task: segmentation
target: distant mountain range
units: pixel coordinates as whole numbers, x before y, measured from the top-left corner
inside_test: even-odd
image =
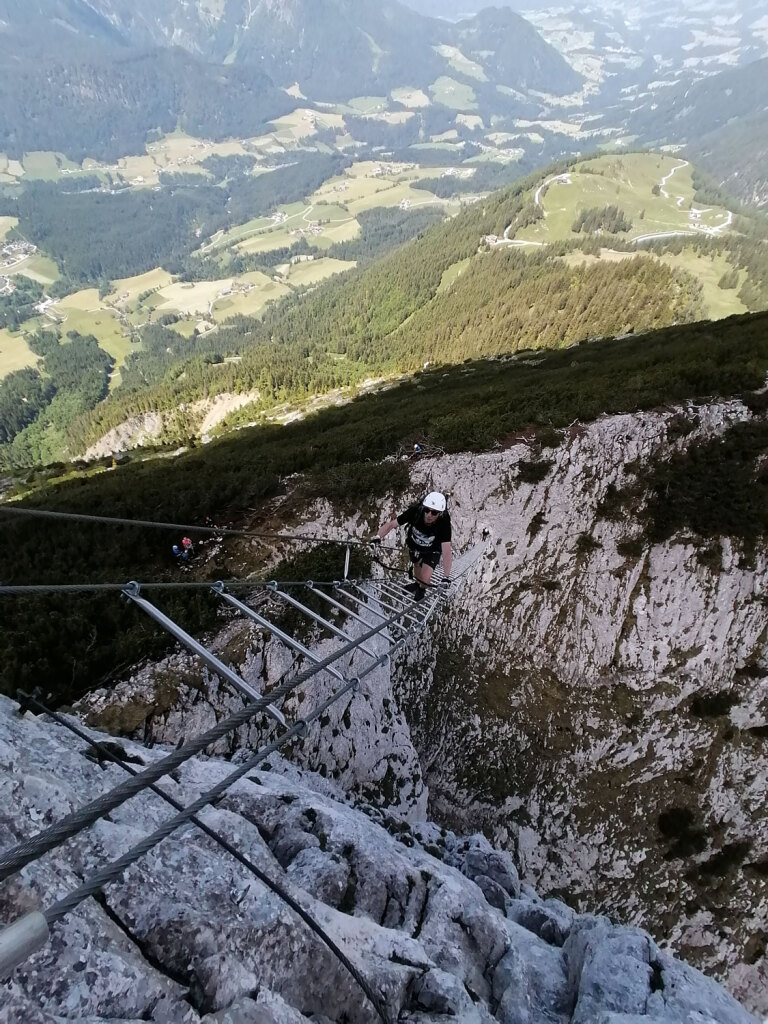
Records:
[[[509,9],[488,11],[460,25],[425,17],[392,0],[226,0],[215,6],[195,0],[29,0],[22,10],[14,0],[0,0],[0,149],[13,153],[34,149],[57,149],[72,155],[115,156],[154,128],[197,127],[213,137],[255,133],[264,122],[287,109],[285,89],[316,103],[343,103],[360,96],[388,97],[398,87],[425,95],[422,101],[486,116],[515,114],[529,89],[562,95],[580,87],[580,76],[528,23]],[[190,107],[211,109],[204,118],[189,117]],[[93,125],[99,109],[104,125]]]

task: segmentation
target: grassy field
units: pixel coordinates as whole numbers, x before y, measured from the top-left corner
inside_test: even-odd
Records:
[[[348,204],[350,213],[356,216],[363,211],[378,207],[392,208],[403,203],[409,203],[412,207],[429,203],[442,204],[442,202],[432,193],[422,189],[414,188],[406,183],[397,183],[388,189]]]
[[[49,285],[58,279],[59,273],[56,263],[50,258],[36,254],[25,259],[15,266],[11,274],[13,276],[20,274],[30,278],[44,285]]]
[[[6,329],[1,329],[0,334],[0,380],[6,375],[20,369],[27,367],[36,366],[37,358],[30,350],[24,337],[20,332],[12,334]]]
[[[4,240],[9,232],[11,230],[17,226],[18,222],[18,218],[7,216],[0,216],[0,240]]]
[[[441,45],[436,48],[438,53],[445,58],[452,69],[466,76],[482,82],[488,81],[486,74],[481,66],[464,55],[461,50],[455,47],[447,45]]]
[[[55,153],[38,151],[36,152],[25,153],[22,161],[26,178],[33,179],[55,181],[61,177],[62,158]],[[66,166],[70,169],[80,169],[68,160]]]
[[[465,161],[465,164],[471,165],[490,162],[497,163],[508,163],[517,162],[524,154],[525,150],[516,148],[493,152],[485,151],[472,157]]]
[[[727,221],[727,211],[719,207],[701,209],[701,214],[693,219],[690,211],[693,195],[690,165],[686,166],[677,157],[655,154],[626,154],[605,156],[577,165],[573,171],[552,181],[538,196],[546,218],[519,232],[516,237],[524,240],[544,242],[573,237],[571,226],[581,210],[595,207],[618,206],[633,223],[624,237],[630,239],[653,233],[695,231],[699,225],[712,228],[722,225]],[[655,196],[651,190],[658,185],[663,191]]]
[[[457,280],[470,264],[472,257],[468,257],[450,266],[443,274],[437,290],[438,295],[450,288],[453,283]]]
[[[322,250],[329,249],[334,243],[341,242],[350,241],[355,238],[360,234],[360,225],[356,219],[349,220],[324,227],[322,235],[316,236],[313,240],[313,244],[318,248]]]
[[[393,101],[407,108],[416,108],[425,107],[431,105],[431,101],[428,95],[419,89],[401,88],[394,88],[390,94]]]
[[[446,163],[450,160],[450,154],[455,154],[457,158],[457,162],[461,162],[461,156],[463,149],[463,144],[444,141],[442,142],[431,142],[417,143],[408,148],[414,152],[414,159],[418,159],[418,151],[443,151],[446,155]]]
[[[747,312],[746,308],[737,295],[738,289],[722,289],[718,287],[718,282],[724,273],[732,269],[731,265],[721,254],[711,258],[707,256],[698,256],[692,252],[684,250],[678,255],[666,254],[660,258],[667,265],[688,271],[701,281],[703,288],[703,296],[707,309],[707,314],[710,319],[720,319],[734,314]],[[741,270],[740,275],[739,286],[743,283],[745,272]]]
[[[167,286],[172,283],[172,276],[166,271],[158,267],[146,273],[129,278],[116,280],[113,284],[113,290],[106,298],[106,303],[128,307],[136,302],[140,294],[150,290],[154,291]]]
[[[288,281],[293,287],[300,287],[315,284],[335,274],[343,273],[353,268],[357,265],[355,261],[345,261],[329,258],[321,258],[316,260],[298,262],[290,266]]]
[[[192,282],[178,282],[170,284],[158,290],[156,294],[158,302],[153,308],[163,312],[176,312],[184,316],[200,316],[209,315],[212,306],[224,290],[231,286],[232,282],[231,278],[191,283]]]
[[[306,205],[302,203],[281,207],[278,212],[285,215],[285,220],[276,224],[271,218],[266,221],[266,226],[258,226],[246,237],[235,245],[237,250],[244,253],[259,253],[290,246],[296,243],[301,236],[299,232],[304,231],[310,243],[325,248],[337,241],[353,238],[359,233],[359,227],[351,211],[326,200],[337,196],[335,192],[321,193],[322,201]],[[215,243],[219,249],[232,244],[232,239],[240,230],[236,229],[224,238]],[[312,224],[320,226],[320,234],[314,233]]]
[[[388,106],[388,97],[382,97],[364,96],[350,99],[346,105],[351,110],[356,114],[367,114],[386,111]]]
[[[343,116],[330,112],[320,112],[307,108],[297,108],[297,109],[271,122],[276,137],[287,142],[295,142],[316,134],[318,128],[331,128],[342,133],[345,129]]]
[[[286,285],[258,272],[253,272],[236,279],[240,282],[250,283],[253,287],[246,293],[233,290],[230,294],[219,297],[213,304],[213,317],[218,323],[236,315],[258,315],[269,302],[275,301],[290,293],[291,289]]]
[[[705,307],[705,318],[714,320],[746,312],[746,308],[737,296],[738,288],[725,290],[718,287],[718,282],[724,273],[732,269],[731,264],[722,255],[708,256],[701,256],[692,251],[684,250],[678,255],[669,253],[660,257],[641,250],[641,254],[650,259],[658,259],[671,268],[684,270],[699,280],[702,286],[702,296]],[[598,260],[597,256],[574,251],[563,258],[570,266],[594,264]],[[634,258],[638,253],[603,249],[599,258],[604,261],[616,261]],[[743,279],[743,272],[741,272],[739,285]]]
[[[435,102],[459,111],[477,110],[476,94],[471,87],[448,76],[441,76],[428,88]]]
[[[84,335],[92,335],[97,338],[99,345],[114,358],[118,368],[122,365],[130,352],[136,350],[136,346],[131,344],[130,338],[123,336],[123,329],[110,310],[99,305],[97,291],[88,289],[62,300],[54,309],[57,315],[64,318],[58,328],[64,336],[71,330]],[[115,387],[118,381],[113,379],[110,386]]]

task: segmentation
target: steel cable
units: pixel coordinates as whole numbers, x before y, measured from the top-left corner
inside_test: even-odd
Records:
[[[45,584],[23,585],[0,585],[0,595],[24,596],[39,593],[113,592],[124,591],[129,584],[125,583],[114,584],[110,583],[95,584]],[[215,583],[222,582],[227,589],[247,589],[263,587],[269,589],[275,580],[254,580],[191,582],[152,582],[139,584],[140,590],[174,589],[179,590],[189,589],[210,590]],[[279,580],[280,586],[304,587],[308,581],[287,581]],[[336,581],[313,581],[314,586],[334,586]]]
[[[287,534],[213,527],[116,517],[112,517],[34,509],[3,504],[0,508],[0,512],[11,514],[63,520],[169,529],[180,531],[200,533],[217,536],[236,536],[256,539],[260,538],[306,542],[329,543],[344,546],[361,546],[366,542],[353,538],[344,540],[296,534]]]
[[[234,847],[228,840],[194,815],[189,821],[220,846],[292,909],[320,939],[347,970],[376,1010],[379,1017],[387,1024],[389,1019],[378,998],[362,975],[321,926],[280,884],[274,881],[246,856]],[[20,690],[19,695],[22,702],[22,709],[31,708],[38,713],[46,715],[59,725],[86,742],[101,755],[119,766],[132,776],[136,776],[138,771],[103,744],[90,736],[74,723],[48,708],[33,696]],[[148,788],[177,811],[183,811],[183,804],[154,784]]]
[[[0,881],[4,880],[44,854],[67,840],[156,781],[228,734],[245,724],[272,704],[282,699],[303,683],[341,658],[357,649],[362,644],[408,614],[403,610],[390,617],[319,662],[271,690],[269,695],[248,704],[124,784],[94,800],[33,837],[0,854]]]

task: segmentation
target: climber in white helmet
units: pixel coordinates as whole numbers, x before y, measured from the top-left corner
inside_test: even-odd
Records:
[[[414,582],[405,588],[413,594],[415,600],[422,600],[431,581],[433,571],[443,557],[444,584],[449,585],[452,564],[451,523],[445,495],[439,492],[431,492],[420,502],[412,505],[395,518],[383,524],[370,543],[375,547],[397,526],[407,526],[406,542],[413,567]]]

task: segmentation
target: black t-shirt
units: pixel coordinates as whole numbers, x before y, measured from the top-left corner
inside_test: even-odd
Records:
[[[414,504],[396,517],[399,525],[408,525],[408,540],[419,549],[426,550],[440,550],[442,543],[450,542],[452,537],[450,516],[446,511],[430,522],[425,521],[424,509],[421,504]]]

